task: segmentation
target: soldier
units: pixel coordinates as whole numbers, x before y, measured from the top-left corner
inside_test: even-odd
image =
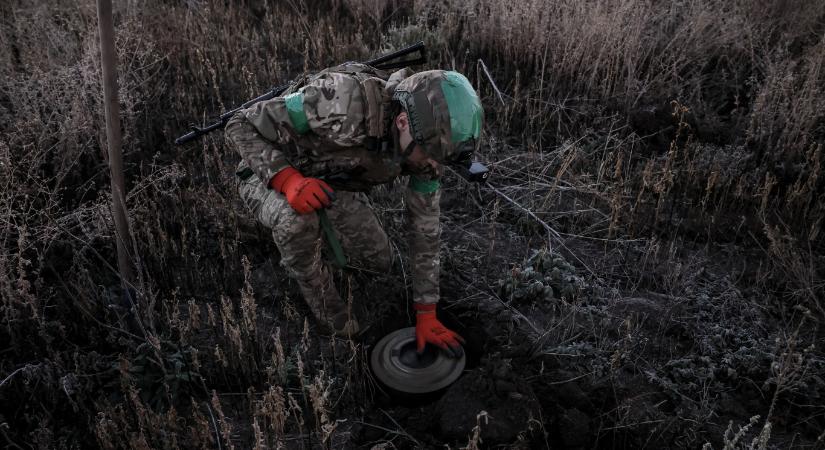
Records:
[[[428,342],[455,356],[461,355],[460,336],[447,328],[436,318],[436,305],[439,300],[439,209],[441,165],[473,151],[481,129],[482,111],[479,98],[467,79],[457,72],[438,70],[413,73],[406,68],[389,74],[362,64],[348,63],[325,70],[292,85],[283,96],[263,101],[235,114],[226,126],[226,141],[243,156],[238,169],[240,195],[255,217],[271,231],[284,267],[299,286],[303,296],[319,323],[341,337],[357,334],[361,328],[333,284],[330,269],[321,256],[323,225],[315,212],[325,208],[351,264],[379,271],[388,271],[392,261],[388,237],[378,221],[365,194],[371,186],[387,183],[402,175],[410,175],[404,194],[412,267],[417,349],[420,354]]]

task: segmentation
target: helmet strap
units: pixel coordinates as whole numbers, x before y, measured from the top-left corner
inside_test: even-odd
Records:
[[[394,123],[391,127],[391,132],[393,144],[394,156],[395,161],[404,161],[414,150],[416,143],[414,138],[407,144],[403,150],[401,150],[400,143],[400,131]]]
[[[390,128],[390,134],[392,145],[392,151],[390,155],[395,161],[399,160],[400,142],[400,133],[394,122]]]
[[[413,153],[416,143],[415,140],[411,140],[410,142],[405,148],[402,153],[402,157],[406,158]]]

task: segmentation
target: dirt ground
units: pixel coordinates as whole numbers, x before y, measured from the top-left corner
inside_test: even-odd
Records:
[[[441,318],[467,339],[468,365],[461,379],[442,392],[417,398],[390,393],[373,379],[364,363],[372,345],[389,332],[412,324],[405,271],[396,264],[391,274],[379,275],[350,270],[338,274],[349,282],[355,309],[370,327],[358,340],[363,386],[347,388],[336,411],[340,423],[331,440],[344,448],[408,448],[470,445],[475,434],[482,447],[553,448],[697,448],[706,443],[722,447],[730,423],[744,427],[759,411],[779,418],[770,428],[771,449],[811,445],[823,430],[821,397],[825,392],[825,361],[817,348],[799,348],[802,333],[814,333],[799,311],[757,309],[741,281],[750,276],[746,264],[732,269],[746,251],[735,244],[715,252],[680,242],[680,252],[655,261],[641,242],[603,244],[573,237],[556,240],[542,239],[516,208],[507,209],[493,191],[449,177],[445,185]],[[272,292],[289,283],[273,258],[262,255],[256,270],[255,292]],[[392,189],[377,194],[377,211],[403,253],[398,209],[391,204]],[[347,344],[317,337],[319,351],[339,360]],[[739,440],[750,442],[765,432],[758,418]],[[801,355],[792,368],[777,367],[773,362],[785,354]],[[509,215],[516,227],[490,219],[495,207],[498,220]],[[296,310],[306,313],[295,292],[290,293]],[[790,336],[782,325],[796,324],[797,336]],[[673,286],[661,293],[647,286]],[[269,325],[290,329],[288,322]],[[655,270],[665,263],[673,270]],[[821,339],[821,333],[805,339]]]

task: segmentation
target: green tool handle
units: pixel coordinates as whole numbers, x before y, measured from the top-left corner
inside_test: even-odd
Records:
[[[325,209],[319,209],[317,212],[320,224],[326,238],[328,244],[333,253],[336,265],[340,268],[346,267],[346,259],[341,245],[334,232],[334,230],[328,217]]]

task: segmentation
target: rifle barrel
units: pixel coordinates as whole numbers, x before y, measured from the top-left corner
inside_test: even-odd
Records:
[[[416,51],[421,51],[421,59],[425,58],[424,51],[425,53],[425,47],[422,40],[417,43],[409,46],[392,53],[366,61],[364,64],[376,67],[385,62],[394,60]]]

